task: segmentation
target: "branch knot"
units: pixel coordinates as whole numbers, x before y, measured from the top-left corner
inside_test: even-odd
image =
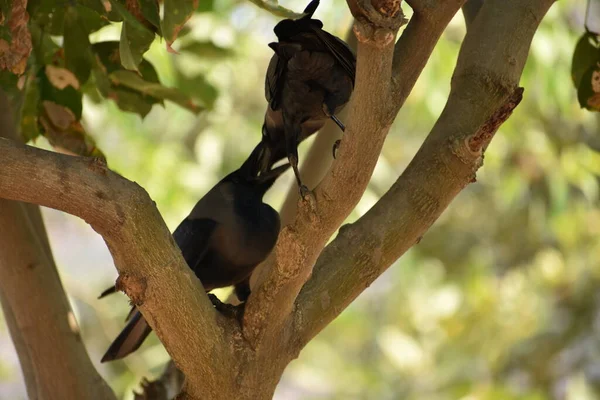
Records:
[[[371,43],[380,48],[384,47],[393,42],[400,27],[407,22],[401,8],[401,0],[349,0],[348,4],[351,11],[356,20],[353,29],[358,41],[364,43]]]

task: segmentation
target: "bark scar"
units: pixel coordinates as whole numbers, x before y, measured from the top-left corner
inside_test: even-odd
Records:
[[[135,276],[127,274],[122,274],[117,278],[115,286],[117,290],[125,292],[130,299],[132,304],[136,306],[139,306],[143,304],[145,300],[146,291],[147,287],[147,279],[144,277]]]
[[[356,20],[353,29],[358,41],[364,43],[370,43],[379,48],[385,47],[395,40],[396,34],[400,27],[407,22],[401,8],[401,0],[355,0],[348,2],[350,10]]]
[[[481,127],[475,134],[467,138],[466,143],[469,150],[475,154],[483,153],[489,144],[494,135],[500,126],[509,118],[513,111],[519,104],[523,97],[524,87],[517,87],[508,99]]]

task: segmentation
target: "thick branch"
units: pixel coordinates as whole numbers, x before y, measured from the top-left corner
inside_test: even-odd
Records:
[[[226,389],[231,387],[228,374],[213,374],[213,365],[219,364],[229,371],[232,361],[230,347],[226,340],[234,335],[223,332],[233,328],[216,313],[201,287],[200,282],[187,266],[153,202],[142,188],[107,169],[104,164],[95,160],[62,155],[18,144],[5,139],[0,140],[0,197],[47,206],[81,217],[103,236],[111,252],[120,275],[118,283],[142,312],[184,374],[197,379],[189,379],[185,389],[190,398],[232,398]]]
[[[483,4],[485,0],[467,0],[463,6],[462,9],[467,29],[470,29],[471,26]]]
[[[460,7],[462,1],[455,0],[436,8],[428,21],[435,20],[436,24],[413,24],[417,29],[417,33],[426,32],[429,37],[426,51],[421,51],[421,45],[411,36],[407,50],[416,52],[395,65],[394,76],[405,68],[416,65],[422,65],[396,82],[401,82],[404,91],[400,97],[396,91],[400,83],[391,86],[392,76],[392,60],[398,49],[393,40],[399,27],[404,21],[399,1],[371,1],[358,0],[347,2],[356,20],[354,31],[358,40],[356,84],[348,110],[347,129],[338,153],[338,157],[329,173],[314,191],[316,201],[300,203],[295,222],[282,230],[273,258],[273,267],[266,270],[266,276],[257,286],[246,307],[244,330],[252,342],[259,343],[266,330],[276,333],[291,313],[294,301],[300,289],[310,275],[314,264],[323,247],[337,228],[355,207],[367,186],[375,166],[386,136],[398,110],[412,88],[434,45],[445,26]],[[427,30],[435,28],[433,35]]]
[[[315,201],[300,203],[295,222],[282,230],[274,253],[275,267],[268,271],[268,277],[253,294],[246,306],[244,329],[251,340],[256,341],[263,335],[264,328],[276,331],[291,312],[294,299],[309,275],[319,253],[335,230],[352,210],[362,195],[370,178],[391,122],[380,108],[386,101],[385,93],[389,93],[385,77],[390,77],[393,46],[393,41],[381,49],[371,43],[359,43],[358,48],[356,85],[351,103],[347,106],[349,110],[347,128],[335,162],[329,174],[314,191]]]
[[[487,0],[464,41],[454,75],[450,97],[442,114],[427,139],[406,170],[385,196],[366,214],[353,225],[342,227],[337,238],[326,248],[314,269],[313,274],[298,297],[295,311],[297,327],[297,348],[301,348],[330,322],[386,269],[420,238],[459,192],[474,179],[476,170],[481,166],[484,151],[501,123],[505,121],[521,99],[522,90],[517,87],[534,32],[551,4],[552,0]]]
[[[0,199],[0,286],[0,299],[8,327],[20,361],[29,398],[80,398],[115,399],[114,394],[98,374],[90,360],[78,332],[75,319],[57,273],[40,211],[38,206]],[[0,134],[18,141],[18,136],[11,118],[12,113],[6,96],[0,92],[0,109],[4,110],[0,117]]]
[[[434,48],[443,32],[465,0],[458,0],[436,1],[431,0],[427,1],[414,1],[408,2],[415,12],[396,44],[394,52],[392,89],[394,102],[392,103],[390,112],[395,116],[403,105],[431,55]]]

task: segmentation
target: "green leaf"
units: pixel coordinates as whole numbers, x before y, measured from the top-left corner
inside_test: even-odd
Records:
[[[143,95],[137,91],[122,87],[114,87],[111,92],[110,98],[114,100],[118,107],[123,111],[136,113],[143,118],[151,111],[153,105],[158,103],[157,100],[152,97]]]
[[[147,30],[138,30],[128,23],[127,22],[123,24],[121,33],[120,46],[121,61],[123,66],[127,69],[136,70],[143,58],[143,55],[149,48],[154,39],[154,34]]]
[[[81,86],[86,83],[90,75],[92,60],[92,56],[90,52],[90,44],[88,34],[78,11],[75,7],[67,7],[64,20],[64,41],[63,43],[66,67],[75,74]]]
[[[121,4],[115,0],[111,0],[111,4],[115,9],[123,18],[124,22],[122,28],[120,42],[120,56],[122,65],[127,69],[136,70],[143,59],[143,55],[149,48],[154,39],[154,33],[147,28]]]
[[[76,10],[83,30],[89,35],[89,34],[97,31],[110,23],[108,19],[104,13],[99,13],[94,9],[78,4],[74,7]]]
[[[45,32],[35,23],[30,23],[29,27],[32,39],[33,54],[34,54],[37,66],[41,65],[52,64],[53,61],[60,48],[52,39],[49,34]]]
[[[162,22],[162,28],[163,36],[166,40],[169,47],[174,42],[185,23],[192,15],[194,11],[198,6],[198,0],[165,0],[164,5],[164,18]]]
[[[214,9],[214,0],[202,0],[204,1],[200,1],[200,3],[197,9],[196,8],[196,12],[200,13],[205,12],[212,12]]]
[[[214,59],[225,58],[233,55],[234,53],[233,49],[226,48],[220,47],[209,41],[199,42],[195,41],[181,47],[180,50],[182,52],[188,52],[197,55],[202,58],[209,59]]]
[[[571,75],[575,88],[578,88],[582,77],[585,72],[600,59],[600,50],[597,37],[593,33],[586,32],[579,40],[575,48],[572,61],[571,71]]]
[[[159,6],[157,0],[139,0],[141,11],[144,18],[156,28],[158,34],[162,36],[162,32],[161,30],[160,23]]]
[[[193,103],[190,98],[175,88],[169,88],[157,83],[147,82],[139,75],[130,71],[115,71],[109,75],[109,76],[114,85],[121,85],[159,99],[164,99],[169,100],[197,114],[204,109],[204,108]]]
[[[113,41],[108,42],[102,42],[92,45],[92,49],[96,55],[96,62],[93,69],[96,86],[102,95],[107,98],[114,100],[118,107],[124,111],[138,113],[143,119],[150,111],[153,105],[163,101],[130,88],[116,85],[111,82],[109,75],[116,71],[126,71],[121,64],[119,50],[119,42]],[[151,63],[143,59],[138,68],[144,80],[150,82],[159,83],[159,79],[155,70]]]
[[[35,81],[35,79],[30,79],[25,88],[25,92],[21,115],[21,127],[20,132],[23,140],[26,142],[33,140],[39,136],[40,132],[38,126],[38,118],[40,103],[40,92],[39,87]]]
[[[99,42],[92,45],[92,50],[98,58],[107,75],[115,71],[123,69],[120,57],[120,53],[119,48],[121,44],[117,41],[106,41],[104,42]],[[142,60],[138,67],[139,72],[141,73],[144,80],[151,82],[159,83],[158,75],[151,63],[146,60]]]
[[[580,82],[578,90],[578,99],[581,107],[593,111],[600,112],[600,61],[596,65],[592,65],[583,75]]]
[[[276,0],[249,0],[253,3],[259,7],[270,12],[272,14],[277,16],[286,18],[295,19],[302,17],[304,15],[301,13],[296,13],[284,7],[280,6]]]
[[[62,35],[63,30],[64,14],[65,16],[64,7],[65,3],[60,3],[54,0],[29,0],[27,4],[27,10],[30,16],[30,22],[38,25],[45,34],[56,36]]]
[[[199,100],[210,109],[213,107],[218,95],[218,90],[213,85],[209,83],[203,75],[198,75],[190,78],[178,73],[177,80],[177,85],[181,91],[191,97]]]

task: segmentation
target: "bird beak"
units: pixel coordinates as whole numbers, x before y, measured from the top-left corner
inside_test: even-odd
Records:
[[[288,170],[291,165],[288,163],[274,168],[262,174],[257,178],[260,186],[265,192],[272,186],[278,177]]]
[[[255,177],[259,173],[260,167],[260,162],[262,155],[264,151],[262,142],[260,142],[253,150],[247,159],[238,170],[249,177]]]

